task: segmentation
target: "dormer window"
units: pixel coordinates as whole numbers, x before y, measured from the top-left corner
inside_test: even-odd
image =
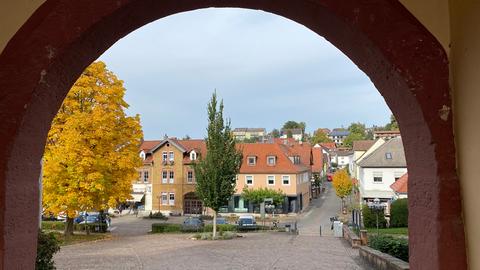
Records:
[[[274,166],[276,163],[276,157],[274,156],[268,156],[267,159],[267,164],[270,166]]]
[[[139,155],[142,159],[143,160],[145,160],[146,156],[145,152],[142,150]]]
[[[392,159],[392,153],[388,152],[385,154],[386,159]]]
[[[251,166],[255,166],[256,164],[256,157],[254,156],[249,156],[247,160],[248,161],[248,165]]]
[[[294,156],[293,159],[293,163],[296,164],[300,164],[300,156]]]
[[[197,159],[197,153],[195,151],[191,151],[190,154],[190,160],[192,161]]]

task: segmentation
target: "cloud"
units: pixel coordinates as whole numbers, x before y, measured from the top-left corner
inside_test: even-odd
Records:
[[[361,71],[341,52],[323,38],[301,25],[279,16],[260,11],[237,9],[204,9],[170,16],[149,24],[133,32],[118,42],[100,57],[125,83],[127,89],[126,100],[131,106],[127,112],[132,114],[140,113],[146,139],[161,138],[164,134],[181,137],[187,134],[193,137],[204,137],[206,124],[206,105],[215,88],[226,104],[225,113],[230,117],[234,126],[264,127],[270,129],[281,126],[287,120],[306,121],[308,130],[324,127],[346,126],[351,122],[360,121],[370,125],[387,123],[390,112],[383,99],[365,74]]]

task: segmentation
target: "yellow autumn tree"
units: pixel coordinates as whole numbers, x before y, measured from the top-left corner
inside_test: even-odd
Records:
[[[332,184],[335,190],[336,194],[342,201],[342,209],[344,212],[344,198],[349,195],[351,194],[353,185],[350,177],[345,169],[341,169],[343,170],[339,170],[333,175],[333,179]]]
[[[43,193],[43,205],[46,210],[54,213],[65,212],[68,217],[65,234],[73,234],[73,217],[80,211],[101,211],[129,198],[131,191],[131,180],[135,178],[137,173],[135,168],[141,165],[141,160],[138,155],[138,147],[143,136],[138,115],[131,117],[126,116],[125,110],[129,106],[124,100],[125,89],[121,80],[108,70],[103,62],[94,62],[82,74],[70,90],[53,122],[48,135],[44,156]]]

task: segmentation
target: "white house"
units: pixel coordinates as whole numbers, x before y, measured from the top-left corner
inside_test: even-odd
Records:
[[[350,166],[350,171],[353,178],[359,178],[359,170],[358,163],[383,144],[385,143],[385,139],[379,139],[374,141],[372,140],[353,141],[353,158],[349,166]]]
[[[373,201],[373,199],[378,198],[384,203],[389,206],[391,200],[395,197],[395,193],[390,186],[403,176],[407,172],[407,168],[402,139],[398,137],[390,140],[384,143],[365,157],[357,164],[359,168],[359,187],[361,200],[365,203],[368,202]],[[386,213],[389,213],[389,209],[386,209]]]
[[[335,142],[337,146],[343,145],[343,141],[350,133],[348,130],[339,128],[341,129],[333,129],[333,131],[328,134],[328,136],[331,140]]]

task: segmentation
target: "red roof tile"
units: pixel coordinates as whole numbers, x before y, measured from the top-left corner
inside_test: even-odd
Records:
[[[140,146],[140,150],[143,150],[144,152],[148,152],[149,150],[153,148],[161,142],[163,141],[159,140],[151,140],[149,141],[143,141],[141,145]]]
[[[320,143],[320,145],[326,148],[332,150],[330,149],[334,149],[336,148],[336,144],[333,142],[329,142],[325,143]]]
[[[308,171],[310,166],[307,166],[303,164],[295,164],[290,160],[288,156],[295,153],[289,152],[289,147],[282,146],[284,145],[263,143],[253,143],[249,144],[238,144],[238,148],[242,149],[243,157],[240,173],[298,173]],[[267,164],[267,156],[276,156],[276,164],[273,166]],[[254,156],[257,158],[255,166],[248,165],[248,156]]]
[[[392,189],[393,190],[398,193],[407,193],[408,191],[408,173],[406,173],[391,185],[390,186]]]
[[[361,140],[357,141],[354,141],[353,144],[353,150],[356,151],[366,151],[376,142],[373,140]]]

